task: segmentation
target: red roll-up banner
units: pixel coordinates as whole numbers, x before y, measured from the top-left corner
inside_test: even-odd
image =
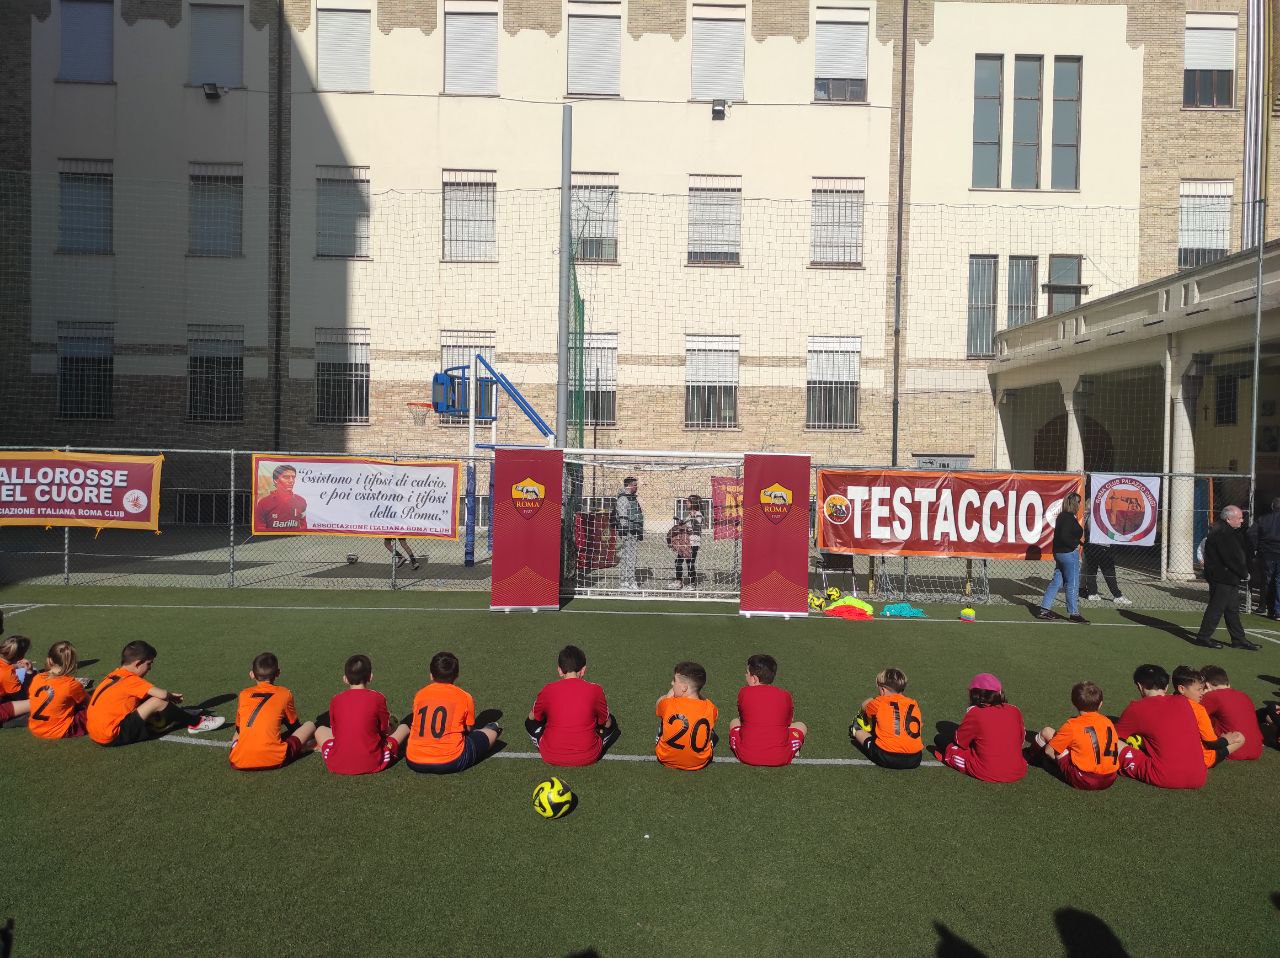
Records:
[[[900,472],[870,469],[818,471],[818,547],[825,551],[854,554],[1019,559],[1050,558],[1055,521],[1067,493],[1081,492],[1082,478],[1074,475],[1019,473],[974,473],[943,471]]]
[[[747,455],[744,459],[742,495],[742,522],[740,612],[745,615],[807,615],[809,534],[810,460],[807,456],[779,455]]]
[[[493,550],[491,562],[491,609],[525,608],[554,609],[559,607],[563,461],[562,451],[553,449],[498,449],[495,454],[493,488]]]

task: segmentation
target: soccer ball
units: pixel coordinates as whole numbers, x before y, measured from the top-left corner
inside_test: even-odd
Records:
[[[1135,734],[1127,737],[1125,740],[1127,744],[1136,749],[1141,749],[1143,742],[1142,735]]]
[[[537,784],[533,791],[533,806],[535,811],[544,818],[553,819],[562,817],[570,813],[576,805],[577,799],[573,792],[560,779],[552,777]]]
[[[825,591],[825,599],[829,604],[838,600],[842,597],[841,590],[833,586],[827,588]]]
[[[357,564],[359,558],[358,554],[350,553],[346,555],[346,562],[351,565]]]
[[[824,607],[824,599],[814,592],[810,592],[808,596],[808,606],[811,611],[822,611]]]

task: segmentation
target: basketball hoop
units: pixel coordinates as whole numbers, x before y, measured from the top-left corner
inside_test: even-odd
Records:
[[[432,402],[416,401],[409,401],[406,405],[415,425],[425,427],[434,408]]]

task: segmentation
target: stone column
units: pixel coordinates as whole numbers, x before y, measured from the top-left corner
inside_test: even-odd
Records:
[[[1008,429],[1012,426],[1014,394],[1010,391],[1002,390],[997,392],[995,406],[996,417],[993,441],[993,469],[1007,470],[1011,468],[1008,444]]]
[[[1193,356],[1180,355],[1176,350],[1171,352],[1172,370],[1168,414],[1171,418],[1170,439],[1169,521],[1168,554],[1168,576],[1173,579],[1194,580],[1194,480],[1191,476],[1195,471],[1194,427],[1196,420],[1196,409],[1203,380]]]
[[[1079,409],[1083,413],[1083,402],[1076,390],[1080,378],[1074,376],[1060,380],[1066,417],[1066,471],[1081,473],[1084,469],[1083,446],[1082,440]]]

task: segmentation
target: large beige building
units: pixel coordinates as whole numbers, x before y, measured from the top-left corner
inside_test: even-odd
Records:
[[[1248,60],[1249,0],[1190,3],[542,0],[28,0],[6,4],[0,46],[0,162],[7,234],[0,250],[3,382],[6,443],[457,452],[469,441],[464,423],[439,417],[413,427],[404,403],[427,398],[430,375],[482,352],[553,421],[557,371],[563,104],[572,104],[572,245],[584,307],[587,443],[613,448],[798,450],[828,461],[889,463],[898,397],[898,461],[929,457],[986,467],[1003,458],[988,370],[1001,332],[1240,249],[1256,180],[1245,181],[1246,90],[1260,69]],[[533,428],[505,402],[497,431],[502,442],[534,441]],[[1280,234],[1277,202],[1267,235]]]

